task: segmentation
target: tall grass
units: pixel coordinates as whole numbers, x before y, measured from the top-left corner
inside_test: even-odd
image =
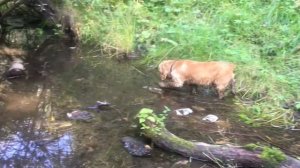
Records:
[[[104,51],[123,52],[128,53],[133,51],[139,46],[147,47],[147,54],[143,56],[142,63],[149,65],[157,64],[164,59],[190,59],[202,61],[215,60],[222,60],[237,63],[237,83],[238,95],[235,101],[241,106],[240,118],[247,123],[255,125],[263,125],[290,126],[293,122],[293,110],[280,107],[286,102],[293,101],[299,101],[300,85],[300,62],[299,53],[295,52],[300,42],[300,10],[294,0],[257,0],[253,1],[243,0],[203,0],[199,1],[189,0],[139,0],[115,1],[101,0],[92,0],[74,1],[68,0],[80,14],[81,26],[81,40],[85,43],[91,43],[98,44]]]

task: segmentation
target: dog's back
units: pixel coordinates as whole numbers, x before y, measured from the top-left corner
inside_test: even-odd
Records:
[[[182,75],[185,80],[190,83],[202,85],[208,85],[212,83],[217,83],[215,84],[229,82],[230,80],[234,78],[234,73],[233,73],[235,66],[234,64],[226,62],[200,62],[188,60],[179,60],[175,62],[172,68],[172,74],[178,74]]]
[[[167,85],[177,87],[181,87],[184,83],[200,85],[207,85],[214,84],[218,90],[220,98],[223,97],[223,92],[228,85],[234,80],[234,73],[235,65],[231,63],[225,62],[219,62],[215,61],[209,62],[201,62],[189,60],[164,60],[159,66],[159,70],[161,74],[161,79],[163,80],[167,78],[167,76],[171,76],[172,82]],[[163,86],[165,85],[160,85]]]

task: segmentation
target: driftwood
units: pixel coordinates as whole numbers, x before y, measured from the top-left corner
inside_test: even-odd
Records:
[[[166,129],[163,123],[157,122],[159,121],[156,115],[152,113],[149,119],[145,118],[145,114],[138,115],[140,122],[143,121],[142,126],[143,134],[147,137],[151,138],[154,143],[159,147],[179,154],[183,156],[198,160],[216,163],[216,164],[221,165],[233,165],[239,167],[272,167],[289,168],[293,168],[300,167],[300,161],[292,157],[283,154],[284,160],[274,165],[267,160],[264,160],[261,156],[262,150],[249,150],[244,147],[224,145],[214,145],[201,142],[194,142],[188,141],[178,137],[170,132]]]

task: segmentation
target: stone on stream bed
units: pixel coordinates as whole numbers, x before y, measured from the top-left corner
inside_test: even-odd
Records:
[[[212,122],[216,122],[218,119],[219,118],[215,115],[210,114],[206,116],[201,120]]]
[[[81,121],[89,122],[94,118],[94,114],[91,113],[86,111],[75,110],[70,113],[67,113],[67,117],[72,120]]]
[[[121,141],[122,141],[123,145],[123,146],[127,151],[129,153],[134,156],[150,156],[151,154],[152,148],[148,145],[141,141],[135,138],[129,137],[123,137]]]
[[[19,59],[20,58],[15,58],[11,64],[10,68],[8,70],[5,75],[6,75],[6,77],[10,79],[14,78],[18,78],[21,77],[26,76],[25,68],[23,64],[23,60]]]
[[[178,116],[185,116],[190,114],[193,113],[193,110],[189,108],[182,108],[180,109],[176,109],[175,111]]]
[[[87,107],[88,110],[97,110],[97,111],[101,110],[105,110],[110,108],[111,104],[109,102],[105,101],[96,101],[96,104],[92,106]]]

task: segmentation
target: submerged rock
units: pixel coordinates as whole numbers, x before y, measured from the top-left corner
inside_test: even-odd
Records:
[[[24,68],[23,61],[21,59],[15,58],[11,64],[10,68],[9,69],[6,73],[7,78],[15,78],[22,77],[26,75],[25,70],[25,66]]]
[[[70,119],[78,121],[83,121],[90,122],[94,117],[94,115],[92,113],[85,111],[76,110],[70,113],[67,113],[67,117]]]
[[[134,156],[150,156],[151,154],[152,148],[148,145],[141,141],[131,137],[123,137],[122,140],[123,146],[127,151],[129,153]]]
[[[193,113],[193,110],[189,108],[183,108],[175,110],[175,111],[178,116],[185,116],[190,114]]]
[[[103,101],[104,102],[100,101],[96,101],[96,104],[92,106],[87,107],[88,110],[104,110],[110,107],[111,105],[109,102]]]
[[[216,122],[218,119],[219,118],[215,115],[210,114],[206,116],[201,120],[212,122]]]

